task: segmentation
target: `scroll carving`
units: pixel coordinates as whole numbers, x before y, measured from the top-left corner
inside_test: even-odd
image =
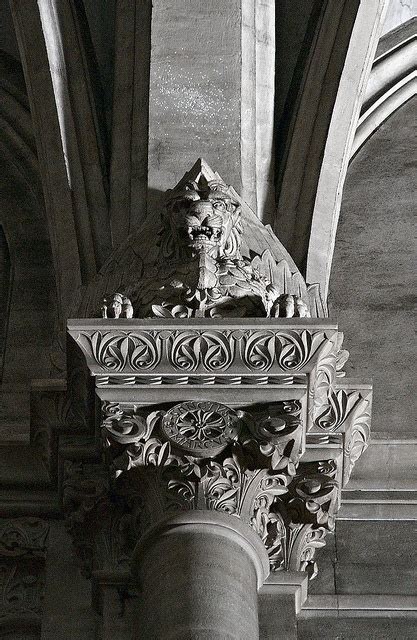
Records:
[[[172,511],[199,508],[218,510],[244,519],[256,530],[267,546],[273,570],[313,566],[314,549],[324,544],[324,532],[333,529],[338,493],[337,466],[335,461],[312,464],[300,464],[303,447],[303,428],[300,401],[287,401],[254,407],[250,412],[235,410],[215,402],[187,401],[167,409],[150,412],[108,403],[103,404],[102,431],[110,466],[115,480],[115,490],[122,496],[128,496],[138,534],[142,533],[163,515]]]
[[[6,519],[0,519],[0,556],[11,558],[33,555],[43,556],[46,550],[46,544],[49,528],[48,524],[39,518],[23,517],[24,518]]]

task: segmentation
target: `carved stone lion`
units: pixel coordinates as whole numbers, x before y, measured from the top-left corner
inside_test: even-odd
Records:
[[[168,191],[165,212],[163,218],[164,225],[161,246],[161,258],[169,258],[180,259],[185,257],[194,258],[203,252],[208,254],[215,260],[235,259],[240,258],[240,249],[242,230],[240,205],[229,193],[226,185],[219,181],[207,181],[203,179],[198,183],[193,181],[187,182],[178,189]]]
[[[132,301],[135,317],[186,317],[196,316],[223,317],[262,316],[305,317],[310,315],[307,304],[298,296],[278,288],[271,275],[278,266],[267,247],[260,255],[243,256],[241,250],[243,231],[241,205],[231,189],[218,177],[209,180],[201,171],[193,180],[186,176],[173,190],[168,191],[159,236],[159,253],[155,264],[145,272],[140,280],[125,289],[124,294]]]

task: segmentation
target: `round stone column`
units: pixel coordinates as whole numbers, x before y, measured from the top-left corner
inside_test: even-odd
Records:
[[[182,513],[164,521],[151,529],[140,541],[134,552],[133,574],[140,587],[140,602],[135,623],[135,640],[258,640],[259,634],[257,592],[269,573],[269,565],[267,553],[261,540],[251,528],[236,517],[210,511],[194,511]]]

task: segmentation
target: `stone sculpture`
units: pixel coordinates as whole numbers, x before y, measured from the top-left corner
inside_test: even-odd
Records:
[[[133,311],[136,317],[310,317],[308,302],[286,290],[278,287],[273,275],[278,266],[269,249],[265,249],[261,254],[254,253],[249,257],[243,256],[241,250],[243,237],[242,208],[233,191],[217,175],[214,180],[201,171],[194,180],[187,174],[173,190],[168,191],[159,236],[159,249],[156,261],[146,270],[142,277],[127,287],[126,294],[132,301],[131,316],[121,312],[122,295],[117,293],[110,296],[111,317],[133,317]]]
[[[109,297],[104,298],[101,310],[103,318],[112,318],[116,319],[123,317],[130,319],[133,317],[133,309],[132,304],[129,298],[119,293],[115,293]]]
[[[200,160],[167,195],[158,235],[146,227],[128,239],[126,245],[114,254],[85,295],[78,315],[88,316],[104,291],[118,291],[104,298],[103,318],[69,321],[69,331],[83,353],[90,373],[86,395],[78,401],[87,406],[92,375],[96,396],[90,421],[95,422],[101,407],[101,422],[94,425],[95,451],[101,451],[100,460],[69,461],[64,470],[63,490],[68,526],[87,574],[106,567],[118,574],[122,585],[125,564],[154,528],[181,513],[182,519],[202,511],[211,523],[227,514],[232,528],[238,519],[249,537],[255,532],[271,571],[307,571],[313,578],[317,572],[315,554],[334,527],[343,488],[368,441],[371,415],[371,388],[341,379],[348,354],[342,347],[343,336],[323,312],[317,287],[309,288],[275,235],[256,218],[236,192]]]

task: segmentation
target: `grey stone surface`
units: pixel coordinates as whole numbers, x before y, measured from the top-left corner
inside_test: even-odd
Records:
[[[260,598],[259,615],[260,622],[259,633],[260,640],[275,640],[278,638],[282,638],[286,640],[297,640],[297,627],[294,604],[294,598],[290,595],[278,595],[266,595]]]
[[[182,517],[167,522],[166,528],[162,526],[138,546],[136,554],[136,568],[134,572],[139,584],[141,598],[136,620],[134,637],[141,640],[257,640],[259,636],[257,587],[258,577],[254,558],[258,551],[253,545],[253,530],[236,519],[237,529],[233,527],[233,517],[205,512],[191,513],[188,524],[185,512]],[[249,535],[247,542],[244,537],[246,528]],[[260,551],[265,553],[261,542]]]
[[[36,377],[50,377],[53,368],[51,357],[54,332],[57,326],[57,298],[50,243],[44,223],[44,213],[39,203],[4,157],[1,158],[0,169],[3,179],[0,186],[0,222],[3,227],[9,248],[11,259],[10,303],[4,361],[2,385],[0,395],[0,431],[5,439],[16,440],[28,438],[30,409],[29,404],[30,381]]]
[[[317,559],[319,570],[318,574],[315,579],[310,581],[308,587],[308,591],[309,595],[320,594],[336,594],[335,571],[335,565],[337,560],[336,553],[336,535],[328,535],[326,541],[326,546],[317,551]]]
[[[59,306],[66,310],[81,276],[95,275],[95,242],[90,242],[88,219],[100,198],[111,201],[110,216],[103,202],[93,228],[99,237],[111,219],[112,240],[116,246],[146,214],[148,137],[147,102],[151,100],[149,213],[164,188],[174,185],[181,169],[202,153],[250,200],[271,198],[273,91],[277,89],[276,118],[290,106],[287,100],[291,80],[297,74],[305,109],[300,116],[299,141],[312,151],[305,163],[296,155],[287,182],[302,222],[305,247],[311,239],[304,212],[316,202],[324,215],[337,210],[349,149],[347,130],[355,128],[352,104],[358,109],[363,60],[371,45],[374,18],[383,2],[322,3],[342,20],[329,19],[320,35],[309,84],[305,85],[299,55],[309,60],[305,37],[311,10],[320,4],[311,0],[173,1],[153,0],[152,48],[149,44],[151,0],[84,1],[104,91],[104,108],[110,125],[112,83],[116,85],[110,193],[100,193],[101,167],[92,162],[97,112],[89,116],[90,101],[80,94],[98,79],[85,68],[74,0],[44,2],[11,0],[21,49],[38,148],[39,169],[33,136],[20,135],[33,128],[19,77],[21,111],[7,109],[6,92],[1,93],[1,176],[1,222],[8,231],[16,271],[2,402],[9,419],[0,426],[2,439],[24,434],[28,420],[29,380],[50,375],[50,345]],[[347,371],[375,377],[374,431],[409,440],[376,445],[357,466],[350,486],[358,492],[366,486],[389,504],[393,497],[380,491],[416,488],[415,451],[416,388],[415,383],[415,225],[414,221],[415,155],[415,109],[410,102],[380,129],[352,163],[345,198],[334,272],[334,307],[352,355]],[[335,597],[335,606],[322,615],[311,608],[294,621],[294,595],[267,593],[261,603],[260,629],[263,640],[377,640],[410,640],[416,637],[415,605],[393,614],[390,605],[416,593],[416,522],[366,521],[339,521],[335,537],[327,536],[327,547],[318,551],[319,577],[309,586],[312,597]],[[155,542],[141,569],[145,583],[141,602],[130,595],[129,608],[135,612],[138,640],[145,634],[163,640],[171,637],[249,640],[257,635],[254,571],[243,550],[229,540],[203,539],[200,535],[186,534],[186,545],[173,538]],[[98,624],[91,605],[90,583],[82,577],[62,522],[53,523],[47,562],[47,583],[42,640],[131,640],[130,621],[121,614],[124,594],[111,581],[102,588],[103,614]],[[11,449],[1,446],[0,483],[6,510],[41,511],[60,515],[58,488],[49,483],[41,456],[27,445]],[[37,6],[59,8],[65,51],[52,75],[70,70],[72,97],[61,114],[69,127],[74,120],[82,163],[71,160],[73,170],[84,172],[88,180],[79,175],[69,190],[49,68]],[[19,54],[7,1],[0,0],[0,48],[18,60]],[[12,628],[2,621],[0,635],[13,640],[37,640],[41,630],[22,625]],[[385,28],[411,16],[415,1],[392,1]],[[330,246],[324,227],[336,227],[337,214],[332,220],[320,216],[315,233],[318,254]],[[350,61],[343,58],[357,6],[362,10]],[[274,88],[273,4],[278,9],[277,42],[278,77]],[[366,593],[369,602],[382,595],[377,613],[359,610]],[[335,116],[331,132],[320,118],[326,108]],[[293,174],[299,169],[305,183],[297,193]],[[153,616],[160,610],[168,625],[161,629]],[[113,35],[116,31],[117,51],[113,78]],[[202,622],[197,629],[184,628],[191,619]],[[151,92],[146,77],[151,54]],[[85,188],[86,207],[76,207]],[[335,110],[333,93],[342,87]],[[311,136],[305,124],[311,116]],[[315,179],[320,175],[319,198]],[[263,17],[255,11],[262,4]]]
[[[304,619],[298,621],[298,640],[395,640],[415,640],[416,634],[416,620],[397,617],[371,618],[341,618],[319,617],[321,618]]]
[[[46,564],[46,587],[43,607],[42,640],[91,640],[95,637],[96,621],[91,605],[91,583],[81,575],[68,535],[62,522],[51,523]]]
[[[412,18],[417,16],[417,0],[390,0],[383,27],[382,32],[384,34],[399,26]]]
[[[350,479],[347,489],[360,491],[369,490],[393,490],[398,491],[403,490],[412,491],[417,489],[417,468],[415,463],[417,452],[417,439],[381,440],[371,438],[370,446],[364,453],[355,467],[355,472]]]
[[[417,588],[417,527],[414,521],[409,522],[381,521],[368,522],[354,521],[337,521],[335,537],[329,538],[326,547],[318,552],[319,575],[310,585],[309,594],[328,594],[345,595],[349,594],[402,595],[416,594]]]
[[[346,336],[345,343],[352,355],[345,368],[351,376],[357,372],[374,378],[373,412],[373,432],[404,436],[415,433],[417,409],[417,382],[414,363],[417,356],[416,329],[415,319],[417,307],[417,278],[415,266],[417,239],[415,232],[415,205],[417,190],[415,178],[416,152],[415,145],[417,100],[412,99],[391,117],[359,152],[351,164],[346,184],[332,272],[329,303],[331,316],[337,318]]]
[[[150,85],[149,160],[149,188],[166,190],[178,180],[178,157],[184,166],[191,165],[196,157],[196,151],[218,170],[238,191],[242,192],[241,163],[241,66],[242,54],[241,45],[242,29],[240,0],[229,0],[226,4],[221,0],[204,1],[177,0],[174,4],[159,0],[153,2],[152,29],[152,52]]]
[[[0,5],[0,49],[6,52],[17,60],[20,58],[15,32],[13,27],[13,23],[8,0],[1,0]]]
[[[337,522],[336,529],[336,550],[338,562],[344,563],[372,564],[381,566],[386,565],[417,567],[417,527],[415,522],[360,522],[346,522]],[[365,545],[363,541],[369,541]]]

